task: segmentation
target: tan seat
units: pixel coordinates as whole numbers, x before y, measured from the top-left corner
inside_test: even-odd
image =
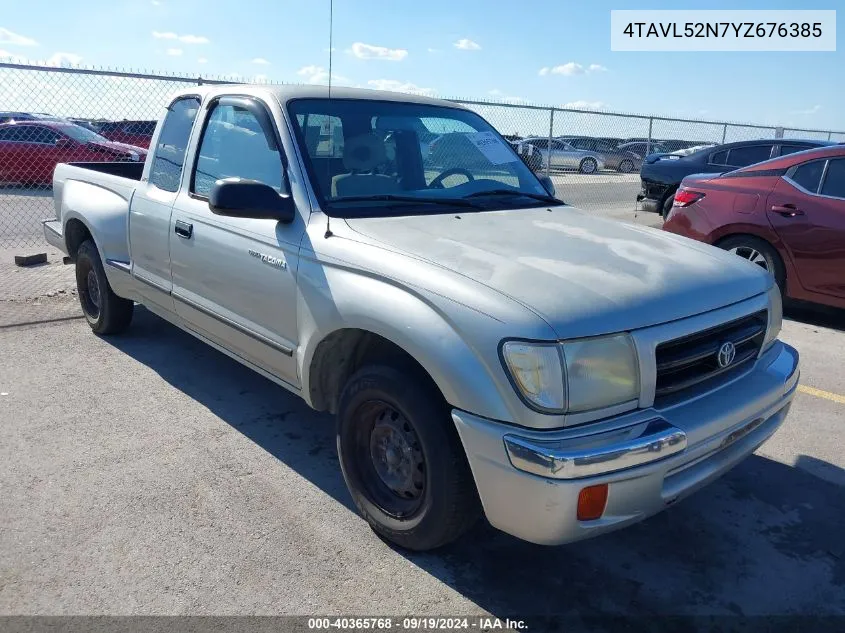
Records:
[[[393,177],[381,174],[372,173],[378,166],[386,161],[386,151],[384,142],[372,134],[364,134],[347,139],[344,145],[343,164],[350,173],[335,175],[332,180],[331,193],[333,197],[388,194],[399,192],[399,187],[397,180]]]

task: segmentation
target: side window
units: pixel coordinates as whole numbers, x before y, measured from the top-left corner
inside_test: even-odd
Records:
[[[722,150],[724,151],[717,152],[711,155],[708,163],[716,165],[727,165],[727,150]]]
[[[535,148],[544,150],[548,148],[548,139],[537,139],[530,142]]]
[[[743,167],[758,163],[767,160],[771,157],[772,145],[767,143],[766,145],[756,145],[747,147],[733,148],[729,152],[727,165],[739,167]]]
[[[200,105],[199,99],[194,96],[177,100],[169,107],[154,153],[149,182],[159,188],[171,192],[176,192],[179,187],[190,133]]]
[[[54,144],[57,138],[61,138],[62,135],[48,128],[37,126],[26,126],[21,128],[21,140],[25,142],[43,144]]]
[[[790,180],[809,192],[816,193],[824,170],[826,160],[817,160],[799,165],[794,168],[788,176]]]
[[[829,163],[826,175],[821,190],[821,194],[845,199],[845,159],[831,159]]]
[[[0,129],[0,141],[14,142],[12,141],[18,142],[22,140],[20,130],[21,132],[21,128],[14,126],[9,126],[4,128]]]
[[[230,177],[238,177],[262,182],[281,192],[283,179],[283,163],[279,151],[271,148],[258,120],[253,114],[246,109],[235,105],[218,104],[211,113],[201,139],[192,188],[192,192],[207,197],[215,180]]]
[[[812,148],[816,146],[801,144],[785,144],[781,146],[780,151],[780,155],[783,156],[794,153],[807,150]]]

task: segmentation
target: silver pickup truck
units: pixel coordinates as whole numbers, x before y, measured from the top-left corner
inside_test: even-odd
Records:
[[[782,321],[781,297],[770,276],[729,253],[667,233],[596,217],[555,199],[552,182],[534,174],[489,123],[467,108],[424,97],[361,90],[237,85],[193,88],[177,94],[162,113],[145,164],[61,164],[54,174],[55,219],[44,221],[46,239],[74,260],[82,310],[95,334],[123,332],[138,303],[302,398],[312,407],[337,416],[337,446],[342,472],[359,512],[379,534],[401,546],[424,551],[457,539],[484,513],[492,526],[537,544],[561,544],[602,534],[651,516],[724,473],[763,443],[785,420],[798,383],[798,353],[777,339]],[[438,136],[436,153],[419,141],[422,131]]]

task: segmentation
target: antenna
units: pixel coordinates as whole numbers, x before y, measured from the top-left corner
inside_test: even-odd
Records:
[[[328,69],[328,100],[331,100],[332,71],[333,49],[333,0],[329,0],[329,43],[328,52],[329,56]],[[326,211],[327,225],[324,237],[327,239],[333,235],[330,226],[330,216]],[[331,161],[327,159],[326,164],[327,175],[326,182],[331,182],[331,173],[330,169]],[[334,149],[334,130],[330,127],[331,133],[330,141],[333,155]]]

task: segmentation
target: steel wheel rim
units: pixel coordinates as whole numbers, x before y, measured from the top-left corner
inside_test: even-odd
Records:
[[[99,317],[101,305],[101,294],[98,279],[93,268],[86,273],[84,288],[81,288],[84,304],[84,308],[88,315],[95,319]]]
[[[583,163],[582,171],[585,173],[593,173],[597,167],[596,162],[592,159],[586,159]]]
[[[379,400],[365,402],[358,410],[358,421],[356,432],[356,456],[364,490],[368,498],[384,512],[397,518],[409,518],[421,508],[426,492],[427,469],[420,441],[413,426],[405,416],[390,404]]]
[[[759,266],[768,272],[770,272],[769,264],[768,261],[763,254],[754,248],[749,246],[738,246],[728,250],[730,252],[751,262]]]

